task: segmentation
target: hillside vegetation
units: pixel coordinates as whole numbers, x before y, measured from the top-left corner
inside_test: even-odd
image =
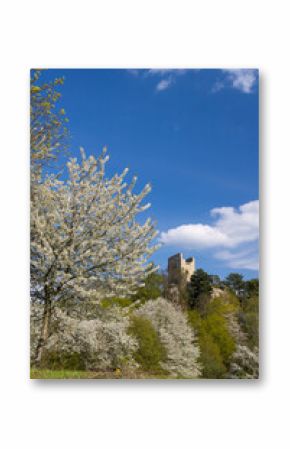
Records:
[[[145,284],[134,296],[83,304],[73,300],[68,309],[60,304],[54,310],[52,332],[46,344],[41,365],[33,368],[31,374],[31,378],[115,378],[148,379],[152,378],[211,379],[249,379],[258,377],[258,291],[252,292],[253,296],[249,296],[244,290],[240,297],[228,286],[206,288],[208,293],[200,292],[195,302],[189,299],[192,290],[194,279],[188,289],[187,305],[174,305],[167,299],[161,297],[165,290],[164,275],[154,273],[149,276]],[[32,316],[31,349],[32,367],[39,334],[39,317],[42,313],[42,305],[35,305],[31,307]],[[148,299],[151,292],[154,299]]]

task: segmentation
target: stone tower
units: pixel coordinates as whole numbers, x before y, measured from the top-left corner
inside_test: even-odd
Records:
[[[180,285],[182,281],[189,282],[191,277],[195,271],[195,261],[193,257],[191,257],[185,260],[183,257],[182,253],[179,253],[168,258],[168,284]]]

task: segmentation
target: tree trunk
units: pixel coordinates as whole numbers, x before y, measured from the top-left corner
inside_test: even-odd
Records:
[[[52,305],[51,300],[48,296],[47,291],[46,293],[46,297],[45,301],[41,327],[41,332],[38,344],[36,350],[35,358],[35,362],[36,366],[40,366],[42,358],[43,353],[43,349],[48,338],[50,334],[51,315],[52,311]]]

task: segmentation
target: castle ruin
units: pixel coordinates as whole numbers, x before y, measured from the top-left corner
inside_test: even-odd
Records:
[[[168,258],[168,283],[166,293],[166,297],[173,303],[177,306],[182,305],[182,298],[184,290],[186,290],[186,287],[195,271],[195,261],[193,257],[188,258],[184,259],[182,254],[178,253]]]
[[[168,258],[168,284],[174,284],[179,286],[182,282],[189,283],[191,277],[195,271],[195,261],[193,257],[188,258],[184,260],[182,253],[178,253]]]

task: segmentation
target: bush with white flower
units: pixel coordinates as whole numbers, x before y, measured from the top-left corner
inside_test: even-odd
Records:
[[[141,316],[150,320],[158,335],[162,344],[165,348],[167,353],[166,358],[161,364],[162,368],[169,372],[173,377],[197,378],[200,374],[201,368],[198,362],[199,353],[199,348],[196,342],[194,332],[189,325],[185,314],[166,299],[161,298],[147,302],[134,313],[138,316]]]
[[[101,371],[108,371],[124,367],[132,367],[136,366],[133,355],[138,347],[136,339],[127,332],[130,324],[129,318],[124,314],[120,308],[115,308],[105,312],[95,319],[84,319],[72,318],[59,308],[55,307],[51,325],[52,332],[46,341],[42,363],[44,367],[53,368],[70,368]],[[41,306],[33,306],[32,311],[31,356],[33,361],[40,332],[38,316],[41,317]]]

